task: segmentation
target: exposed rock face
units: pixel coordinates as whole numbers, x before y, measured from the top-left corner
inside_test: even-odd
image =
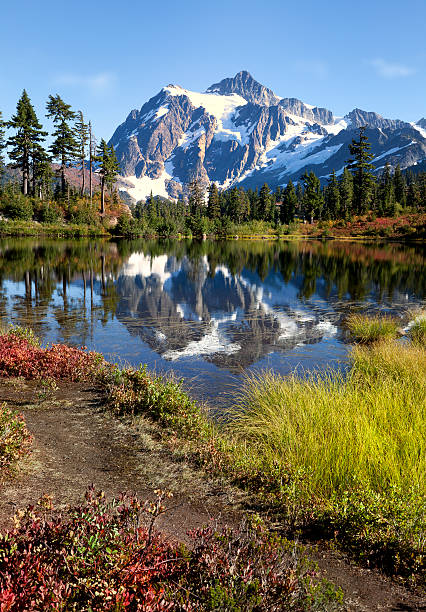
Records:
[[[246,70],[213,85],[203,94],[192,92],[176,85],[169,85],[143,105],[140,111],[132,110],[124,123],[118,127],[110,141],[114,145],[122,170],[121,188],[134,200],[144,199],[151,191],[156,195],[179,197],[193,178],[197,178],[206,184],[214,180],[223,189],[235,184],[259,188],[266,181],[273,188],[287,183],[289,179],[298,180],[305,170],[313,170],[324,179],[334,169],[339,174],[349,156],[348,145],[358,134],[359,127],[366,125],[378,172],[387,163],[404,168],[421,163],[426,157],[426,119],[422,119],[416,124],[381,117],[376,113],[355,109],[343,118],[335,118],[332,112],[324,108],[309,105],[295,98],[279,98],[269,89],[259,83]]]
[[[241,71],[232,78],[226,78],[218,83],[212,85],[207,89],[207,93],[215,93],[223,95],[228,95],[234,93],[238,94],[249,102],[263,106],[277,105],[281,99],[275,95],[273,91],[257,82],[247,71]]]
[[[358,128],[364,125],[367,125],[372,128],[385,129],[393,129],[391,130],[401,129],[406,127],[410,127],[410,124],[399,120],[386,119],[374,112],[369,112],[358,109],[354,109],[345,117],[353,128]]]
[[[325,108],[314,107],[306,105],[301,101],[295,98],[282,98],[279,103],[286,111],[294,115],[307,119],[311,121],[315,121],[321,124],[333,124],[334,120],[333,113]]]

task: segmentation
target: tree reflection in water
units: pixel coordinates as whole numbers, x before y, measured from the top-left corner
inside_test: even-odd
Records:
[[[424,252],[421,246],[384,245],[343,242],[191,241],[59,241],[20,239],[0,240],[0,320],[33,328],[46,341],[56,340],[95,347],[108,354],[112,347],[118,357],[129,358],[128,345],[133,342],[132,362],[158,358],[161,365],[173,369],[180,363],[196,363],[199,370],[208,364],[235,373],[264,362],[272,355],[281,355],[281,360],[296,354],[300,347],[309,347],[319,366],[326,355],[341,354],[344,341],[341,322],[350,310],[384,311],[400,314],[409,307],[421,303],[425,296]]]

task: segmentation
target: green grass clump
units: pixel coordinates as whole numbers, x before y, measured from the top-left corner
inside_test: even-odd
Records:
[[[276,482],[276,498],[281,497],[283,507],[294,506],[330,532],[338,532],[338,538],[358,554],[368,556],[370,561],[406,575],[417,573],[424,558],[426,535],[426,353],[422,347],[408,344],[402,346],[387,341],[370,347],[356,346],[352,354],[352,368],[346,377],[340,374],[315,375],[303,380],[294,376],[284,379],[270,372],[248,378],[232,413],[231,429],[234,436],[244,444],[253,464],[262,465],[265,473],[281,479],[281,483]]]
[[[422,318],[415,321],[413,325],[409,328],[408,334],[412,342],[417,345],[426,346],[426,318]]]
[[[47,236],[57,238],[93,237],[98,236],[103,237],[109,235],[102,226],[70,223],[40,223],[31,221],[15,220],[2,220],[0,223],[0,236]]]
[[[369,316],[357,314],[353,314],[348,317],[346,324],[352,338],[357,342],[363,344],[371,344],[382,340],[386,340],[396,338],[398,334],[399,322],[395,319],[388,316]]]
[[[294,377],[283,379],[271,373],[249,378],[243,389],[232,424],[234,433],[262,449],[270,462],[283,458],[295,471],[301,469],[308,474],[311,492],[326,497],[361,483],[379,491],[391,485],[406,487],[414,485],[424,490],[426,470],[426,432],[425,427],[426,361],[424,352],[406,347],[402,348],[403,355],[386,345],[371,352],[357,347],[353,357],[353,368],[347,380],[340,375],[315,376],[303,381]],[[393,363],[392,351],[396,355]]]

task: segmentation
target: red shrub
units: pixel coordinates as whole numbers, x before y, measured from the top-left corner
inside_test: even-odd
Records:
[[[0,376],[22,376],[27,379],[40,378],[50,378],[75,381],[89,380],[103,362],[103,358],[98,354],[60,344],[54,344],[45,348],[36,345],[27,338],[18,336],[12,333],[0,335]]]
[[[206,528],[194,534],[193,550],[169,542],[153,529],[153,519],[164,511],[162,491],[156,502],[142,504],[135,498],[123,498],[106,503],[103,494],[89,490],[84,505],[69,509],[63,516],[52,513],[48,498],[42,499],[37,508],[32,507],[16,516],[16,529],[0,536],[0,612],[44,610],[87,610],[98,611],[139,610],[148,612],[174,610],[190,611],[215,610],[276,611],[285,609],[304,610],[315,609],[315,602],[339,602],[342,596],[327,584],[313,582],[314,573],[297,554],[294,544],[265,536],[257,529],[249,528],[217,534]],[[147,526],[141,526],[141,514],[152,517]]]

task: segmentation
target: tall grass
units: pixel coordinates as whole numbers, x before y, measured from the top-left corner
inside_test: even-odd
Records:
[[[421,345],[426,347],[426,318],[424,317],[415,321],[408,331],[408,334],[412,342],[417,345]]]
[[[392,486],[404,489],[414,486],[420,491],[425,491],[426,455],[425,401],[426,395],[426,352],[419,347],[384,343],[371,348],[355,347],[352,356],[352,368],[346,379],[340,374],[319,375],[303,380],[292,377],[283,379],[271,373],[247,378],[234,411],[231,426],[233,433],[257,453],[263,455],[266,464],[286,463],[291,472],[303,471],[308,481],[311,495],[327,498],[360,484],[372,490],[382,492]]]
[[[391,339],[396,337],[398,333],[398,329],[399,325],[397,320],[391,317],[377,315],[373,316],[369,316],[358,314],[354,314],[349,316],[346,322],[347,327],[353,339],[362,344],[370,344],[378,341]]]

